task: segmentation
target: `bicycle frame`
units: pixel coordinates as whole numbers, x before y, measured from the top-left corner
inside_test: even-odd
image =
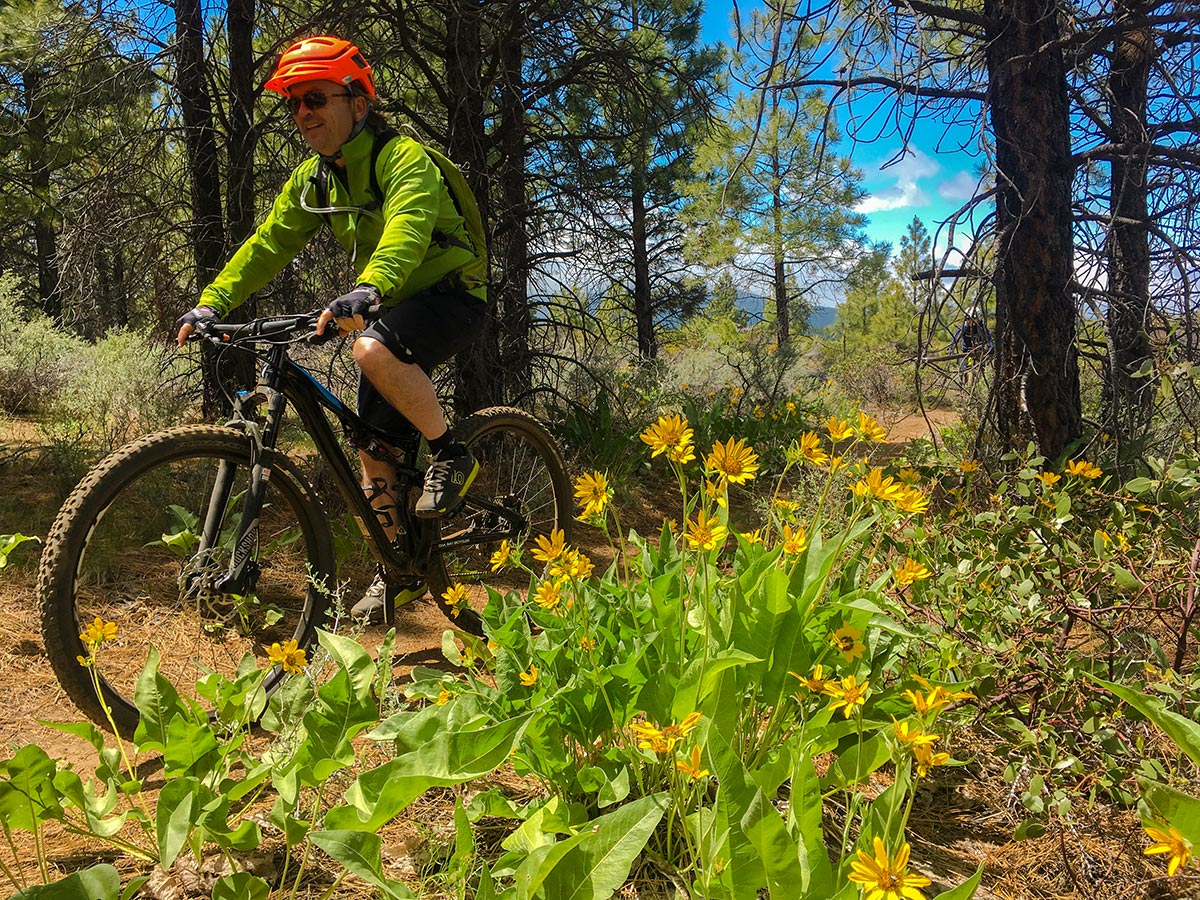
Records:
[[[333,481],[347,503],[376,560],[389,572],[426,577],[434,550],[445,551],[520,535],[528,525],[517,511],[485,500],[468,492],[463,508],[489,513],[502,528],[490,528],[482,538],[469,527],[447,538],[438,539],[438,520],[418,519],[403,500],[410,489],[422,485],[424,473],[415,467],[420,438],[419,433],[399,444],[397,454],[374,437],[371,427],[327,389],[305,368],[289,358],[287,340],[271,341],[255,391],[238,394],[231,426],[242,428],[253,442],[252,469],[228,571],[212,585],[219,593],[244,593],[252,589],[258,573],[252,558],[266,485],[272,473],[263,456],[274,452],[287,405],[290,401],[321,458],[328,464]],[[395,506],[399,529],[395,542],[389,538],[362,488],[360,479],[323,410],[333,414],[349,434],[369,440],[364,451],[380,456],[395,467],[400,492]],[[233,485],[233,466],[223,461],[211,493],[197,555],[202,560],[207,549],[217,546]],[[251,417],[252,409],[264,401],[268,405],[262,428]],[[231,334],[227,326],[217,333]]]

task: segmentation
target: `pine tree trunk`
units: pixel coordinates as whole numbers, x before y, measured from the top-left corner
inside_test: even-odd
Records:
[[[777,343],[780,350],[789,346],[791,329],[786,277],[783,242],[783,199],[781,191],[782,178],[780,160],[776,151],[772,156],[773,185],[772,202],[773,273],[772,278],[776,316]]]
[[[997,425],[1003,445],[1019,449],[1031,437],[1045,457],[1054,461],[1080,437],[1082,429],[1075,310],[1071,289],[1073,262],[1069,113],[1063,55],[1056,42],[1061,32],[1057,0],[986,0],[985,11],[989,18],[987,60],[990,83],[990,111],[996,143],[998,257],[996,279],[997,311]]]
[[[1104,388],[1102,419],[1122,451],[1144,431],[1152,412],[1155,383],[1151,375],[1137,375],[1152,359],[1146,325],[1150,301],[1150,255],[1148,229],[1146,131],[1147,86],[1154,54],[1154,37],[1150,28],[1138,21],[1145,18],[1138,0],[1119,0],[1118,9],[1128,13],[1127,24],[1114,40],[1112,67],[1108,83],[1112,115],[1112,143],[1126,147],[1112,161],[1110,210],[1112,219],[1107,245],[1108,297],[1107,318],[1110,357]]]
[[[631,177],[632,241],[633,267],[633,299],[638,355],[644,359],[654,359],[657,354],[657,348],[650,281],[646,197],[646,179],[643,161],[635,160]]]
[[[445,74],[447,95],[455,100],[448,112],[446,153],[461,167],[476,198],[486,229],[492,221],[490,181],[484,123],[484,92],[482,84],[481,20],[484,6],[471,0],[450,0],[446,5]],[[456,356],[455,406],[460,418],[476,409],[503,402],[503,370],[499,349],[499,333],[495,300],[493,295],[483,337]]]
[[[30,181],[33,197],[34,232],[38,278],[38,298],[41,311],[52,320],[61,321],[63,316],[61,276],[58,264],[57,233],[53,215],[53,205],[50,194],[52,185],[49,161],[51,157],[48,146],[48,126],[41,90],[44,72],[32,66],[21,73],[25,92],[26,131]]]

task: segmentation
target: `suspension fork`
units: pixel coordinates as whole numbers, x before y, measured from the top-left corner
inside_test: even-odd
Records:
[[[244,594],[255,587],[259,573],[257,564],[252,561],[252,553],[257,542],[259,525],[264,497],[273,470],[266,463],[273,454],[287,401],[286,396],[279,388],[284,349],[277,345],[271,349],[255,390],[250,393],[240,392],[235,402],[234,417],[229,424],[240,426],[251,443],[251,465],[249,482],[238,526],[229,570],[212,586],[220,593]],[[210,499],[200,546],[201,552],[215,547],[219,539],[233,485],[236,466],[228,461],[221,461]],[[248,416],[248,411],[265,400],[267,404],[265,424],[261,427]]]

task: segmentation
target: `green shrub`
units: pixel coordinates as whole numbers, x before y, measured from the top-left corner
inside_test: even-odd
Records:
[[[0,275],[0,410],[8,413],[26,415],[40,411],[47,402],[55,397],[69,378],[72,362],[86,346],[80,339],[56,330],[53,322],[39,311],[29,308],[21,303],[22,290],[20,282],[14,275]]]

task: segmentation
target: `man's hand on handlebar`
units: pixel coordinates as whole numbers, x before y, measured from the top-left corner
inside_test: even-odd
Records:
[[[218,320],[216,311],[206,306],[197,306],[180,317],[176,323],[179,327],[177,338],[177,345],[182,348],[190,335],[195,331],[197,326],[203,322],[214,322]]]
[[[369,284],[359,284],[351,291],[333,300],[325,310],[321,312],[316,325],[316,334],[321,336],[330,322],[335,322],[341,335],[346,335],[353,331],[360,331],[366,328],[365,316],[381,302],[381,295],[377,287]]]

